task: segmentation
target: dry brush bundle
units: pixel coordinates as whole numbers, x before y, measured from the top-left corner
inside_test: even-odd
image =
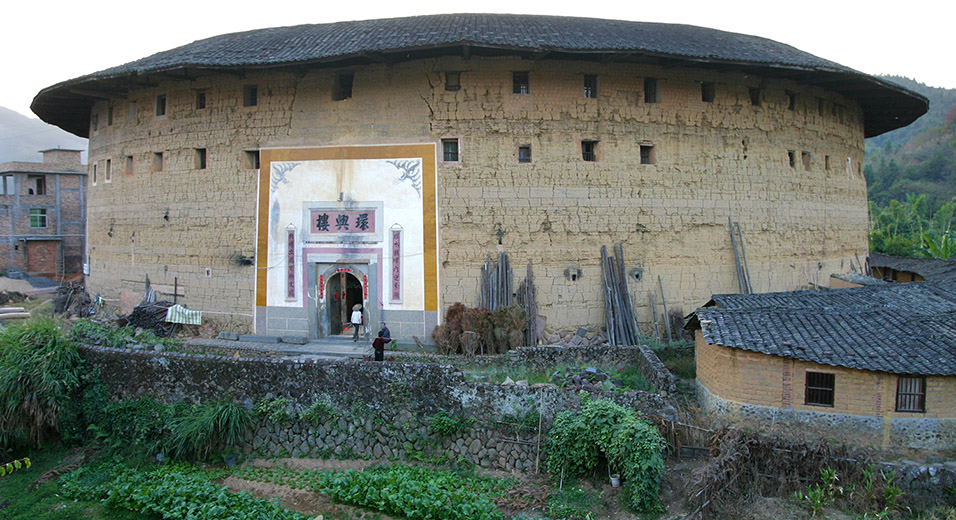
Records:
[[[715,517],[735,507],[743,500],[755,495],[784,496],[809,485],[819,483],[822,469],[833,469],[845,486],[862,481],[864,471],[871,462],[870,456],[863,449],[831,444],[825,441],[800,442],[774,435],[748,432],[732,428],[723,428],[714,432],[710,440],[712,460],[702,471],[695,487],[699,490],[691,496],[691,501],[696,507],[694,517],[705,518]]]

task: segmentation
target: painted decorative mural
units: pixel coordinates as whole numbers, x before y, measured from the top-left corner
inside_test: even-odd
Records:
[[[383,310],[425,310],[424,236],[421,158],[395,158],[391,159],[333,159],[294,161],[275,161],[270,164],[267,281],[267,305],[271,307],[305,307],[310,293],[308,270],[318,262],[347,262],[363,263],[382,280],[368,296]],[[323,294],[323,288],[311,288],[313,297]],[[397,247],[395,230],[400,230],[400,248]],[[311,284],[318,280],[321,273],[313,273]]]

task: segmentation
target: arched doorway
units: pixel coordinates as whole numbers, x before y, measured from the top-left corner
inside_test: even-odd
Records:
[[[362,283],[354,274],[347,272],[338,272],[330,277],[326,286],[326,293],[328,301],[329,335],[341,335],[346,333],[345,328],[349,324],[353,306],[357,304],[363,304],[363,296]],[[352,331],[350,329],[347,334],[351,335]]]

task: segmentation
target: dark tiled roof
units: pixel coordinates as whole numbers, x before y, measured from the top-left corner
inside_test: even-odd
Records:
[[[869,263],[871,267],[884,267],[900,271],[912,272],[921,275],[925,280],[936,281],[956,281],[956,261],[931,258],[914,258],[896,257],[872,252],[869,256]]]
[[[901,374],[956,375],[956,285],[948,283],[916,282],[905,284],[891,284],[848,289],[743,295],[715,295],[712,301],[720,307],[703,307],[695,311],[692,321],[701,327],[705,341],[712,344],[828,365]]]
[[[73,121],[66,99],[83,100],[88,109],[90,100],[75,92],[77,87],[94,88],[123,87],[114,81],[181,69],[204,70],[251,68],[330,63],[347,65],[412,59],[443,54],[461,54],[465,46],[475,55],[539,55],[547,52],[549,58],[599,59],[613,53],[623,61],[668,60],[686,65],[714,66],[723,65],[757,72],[766,76],[785,75],[797,81],[808,80],[814,83],[828,83],[827,87],[858,101],[864,107],[866,132],[869,137],[910,123],[928,110],[927,99],[894,83],[882,80],[769,39],[687,25],[547,16],[492,14],[448,14],[273,28],[221,35],[198,41],[145,58],[55,85],[40,92],[31,107],[42,119],[83,136],[86,132],[86,121]]]
[[[840,279],[845,281],[862,285],[882,285],[888,283],[886,281],[862,274],[854,272],[847,272],[849,273],[836,274],[832,274],[831,277]]]

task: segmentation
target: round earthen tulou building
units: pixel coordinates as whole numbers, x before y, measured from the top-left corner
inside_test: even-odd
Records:
[[[671,311],[696,309],[714,293],[737,291],[738,278],[728,218],[739,224],[753,291],[786,291],[825,281],[867,254],[867,199],[862,167],[865,139],[908,124],[927,111],[927,99],[899,86],[767,39],[692,26],[544,16],[456,14],[285,27],[216,36],[41,90],[31,107],[43,120],[89,139],[87,290],[123,307],[138,302],[147,275],[156,290],[215,320],[263,334],[321,337],[340,333],[352,306],[364,301],[369,321],[387,320],[394,336],[427,338],[445,308],[458,301],[474,306],[486,256],[506,250],[515,266],[533,265],[539,313],[554,327],[601,324],[605,321],[600,246],[623,243],[630,288],[641,322],[651,321],[651,298],[660,303],[661,286]]]

